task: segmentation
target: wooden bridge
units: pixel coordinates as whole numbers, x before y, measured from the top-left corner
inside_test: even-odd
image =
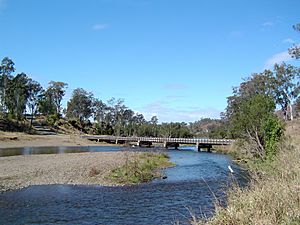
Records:
[[[172,147],[178,148],[180,144],[191,144],[196,145],[196,146],[199,152],[202,148],[206,148],[210,153],[210,151],[213,145],[231,145],[234,141],[235,140],[227,139],[219,139],[197,138],[168,138],[146,137],[129,137],[107,136],[95,136],[83,135],[85,136],[81,136],[81,138],[86,139],[93,141],[102,142],[114,143],[118,144],[123,143],[135,143],[135,145],[140,146],[145,146],[149,147],[154,143],[162,143],[165,148]]]

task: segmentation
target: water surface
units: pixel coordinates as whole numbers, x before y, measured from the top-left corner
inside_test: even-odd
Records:
[[[122,147],[116,146],[62,146],[58,147],[30,147],[16,148],[12,148],[0,149],[0,157],[14,156],[19,155],[43,154],[57,154],[70,153],[91,152],[104,152],[119,151],[123,148]]]
[[[168,152],[172,161],[176,163],[176,167],[165,170],[167,179],[163,180],[159,179],[150,183],[136,186],[116,187],[88,186],[54,185],[35,186],[16,191],[0,194],[0,224],[171,224],[179,221],[182,224],[188,224],[190,217],[190,211],[199,215],[211,216],[213,212],[215,198],[219,198],[222,203],[225,203],[224,193],[230,184],[232,180],[243,182],[243,172],[225,155],[201,152],[199,153],[191,149],[172,150]],[[229,165],[235,170],[234,174],[229,173],[227,166]],[[122,148],[107,147],[108,151],[120,150]],[[93,151],[103,151],[102,148],[92,147]]]

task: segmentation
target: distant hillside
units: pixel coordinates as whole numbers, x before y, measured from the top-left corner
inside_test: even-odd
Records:
[[[190,128],[191,132],[197,136],[202,137],[210,137],[214,131],[216,131],[222,124],[220,119],[219,119],[204,118],[200,120],[192,123],[190,123]]]

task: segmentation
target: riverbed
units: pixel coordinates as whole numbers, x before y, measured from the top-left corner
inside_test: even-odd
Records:
[[[168,179],[159,179],[149,183],[135,186],[115,187],[68,185],[49,185],[33,186],[23,189],[0,194],[0,224],[170,224],[178,222],[182,224],[188,224],[191,218],[191,213],[199,216],[208,217],[212,215],[214,210],[214,204],[218,198],[219,204],[225,204],[225,192],[234,181],[245,185],[245,176],[242,170],[232,162],[228,156],[220,154],[202,152],[198,152],[192,147],[186,147],[178,150],[168,150],[171,161],[177,163],[176,167],[167,169],[163,172]],[[122,151],[125,149],[118,147],[94,147],[90,151]],[[54,153],[73,152],[70,148],[51,149]],[[41,153],[39,149],[23,149],[24,154]],[[228,169],[228,165],[233,169],[233,174]],[[77,147],[74,151],[78,152],[81,149]],[[87,152],[87,147],[82,149]]]

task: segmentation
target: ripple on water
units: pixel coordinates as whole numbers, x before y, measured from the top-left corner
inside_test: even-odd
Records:
[[[220,197],[224,199],[224,193],[232,175],[229,174],[227,167],[229,164],[237,171],[234,175],[237,180],[241,180],[239,171],[237,166],[233,164],[229,158],[223,155],[178,150],[169,152],[172,161],[176,163],[176,167],[164,170],[168,178],[164,180],[157,180],[151,183],[136,186],[116,187],[84,186],[58,185],[35,186],[12,192],[0,194],[0,224],[172,224],[172,222],[181,221],[181,225],[187,223],[190,217],[190,213],[188,209],[192,209],[197,215],[205,215],[209,216],[213,213],[214,205],[214,196]]]

